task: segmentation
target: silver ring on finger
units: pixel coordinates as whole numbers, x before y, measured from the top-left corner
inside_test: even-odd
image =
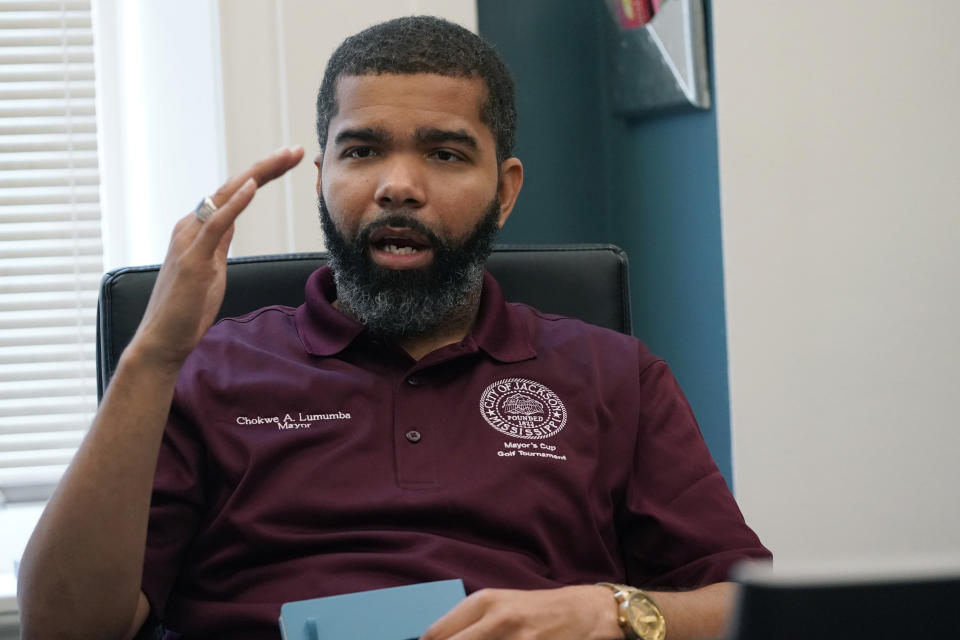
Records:
[[[203,198],[194,210],[195,217],[202,223],[206,221],[217,209],[217,207],[209,196]]]

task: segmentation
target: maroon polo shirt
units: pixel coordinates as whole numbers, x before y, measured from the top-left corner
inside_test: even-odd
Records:
[[[601,581],[678,589],[725,580],[733,562],[770,555],[747,525],[705,445],[688,404],[666,364],[634,338],[504,300],[495,279],[486,274],[479,315],[471,335],[415,361],[391,343],[381,342],[330,305],[336,294],[331,272],[325,267],[310,276],[301,308],[270,307],[214,325],[188,360],[179,381],[159,457],[151,511],[143,584],[152,608],[165,625],[189,638],[277,638],[280,605],[286,601],[448,578],[462,578],[469,592],[486,587],[535,589]]]

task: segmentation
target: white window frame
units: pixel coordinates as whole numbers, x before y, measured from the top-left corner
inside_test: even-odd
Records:
[[[225,180],[227,175],[224,135],[218,0],[94,0],[94,18],[103,210],[105,269],[162,262],[174,223]]]

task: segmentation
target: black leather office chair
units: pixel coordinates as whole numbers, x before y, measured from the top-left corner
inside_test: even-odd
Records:
[[[486,266],[497,279],[507,300],[526,303],[543,311],[574,317],[627,334],[631,333],[630,301],[627,258],[622,250],[612,245],[555,245],[551,246],[500,246],[495,249]],[[254,256],[229,260],[225,297],[218,318],[242,315],[261,307],[276,304],[298,306],[304,301],[304,286],[308,275],[328,261],[325,253]],[[98,393],[100,398],[116,368],[121,353],[134,334],[143,314],[159,269],[158,265],[123,268],[109,272],[102,279],[99,298],[97,334],[97,359]]]

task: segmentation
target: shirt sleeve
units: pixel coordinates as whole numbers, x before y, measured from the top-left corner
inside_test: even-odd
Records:
[[[142,589],[151,605],[151,614],[163,620],[168,599],[181,568],[186,550],[194,536],[204,510],[203,463],[205,457],[202,441],[175,395],[159,452],[151,503],[142,581]]]
[[[727,580],[733,565],[745,559],[768,559],[772,556],[745,522],[741,512],[708,449],[687,401],[669,368],[661,359],[643,368],[640,374],[640,422],[635,449],[633,474],[625,494],[622,517],[626,520],[621,528],[629,583],[642,587],[679,589],[693,588]]]

